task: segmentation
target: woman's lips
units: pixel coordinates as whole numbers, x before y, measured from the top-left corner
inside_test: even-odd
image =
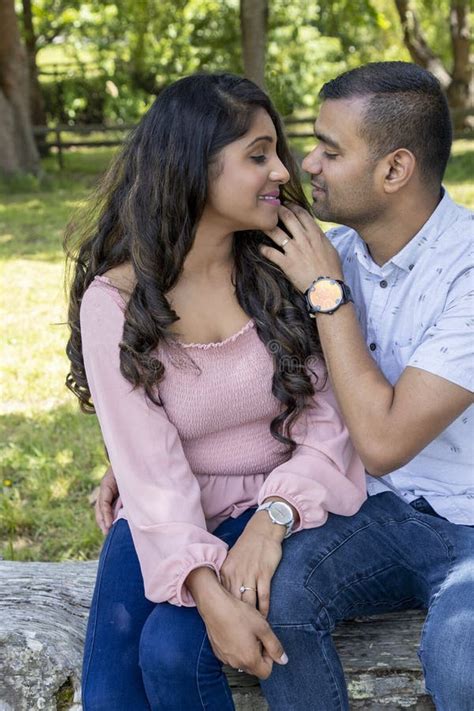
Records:
[[[281,204],[279,197],[279,193],[275,193],[277,194],[270,194],[257,196],[259,200],[270,205],[277,206]]]

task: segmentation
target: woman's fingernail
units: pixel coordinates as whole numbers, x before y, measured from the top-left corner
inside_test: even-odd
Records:
[[[283,654],[280,658],[279,662],[284,665],[288,663],[289,660],[287,655],[288,654],[284,653]]]

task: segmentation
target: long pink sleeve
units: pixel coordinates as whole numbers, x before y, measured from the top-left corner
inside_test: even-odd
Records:
[[[277,467],[269,474],[259,492],[258,501],[260,505],[267,497],[277,496],[288,501],[297,509],[300,519],[299,525],[294,531],[324,525],[330,512],[348,516],[355,514],[366,498],[365,474],[363,465],[352,444],[347,430],[340,416],[332,389],[326,385],[323,391],[317,390],[310,405],[293,426],[292,437],[298,444],[290,459]]]
[[[193,606],[195,602],[183,582],[190,571],[203,565],[211,567],[218,575],[227,553],[227,545],[207,531],[199,484],[190,468],[175,426],[170,422],[163,408],[148,403],[141,388],[133,390],[131,385],[120,373],[119,344],[122,339],[124,316],[117,291],[94,282],[84,294],[81,309],[81,327],[84,361],[89,385],[104,439],[116,478],[142,571],[146,597],[155,602],[167,601],[176,605]]]

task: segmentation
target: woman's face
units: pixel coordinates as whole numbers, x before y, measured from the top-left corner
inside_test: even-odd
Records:
[[[208,198],[203,217],[221,224],[227,232],[250,229],[269,230],[276,226],[278,217],[280,186],[289,181],[289,174],[276,152],[277,135],[274,125],[270,117],[264,109],[259,109],[248,132],[241,138],[226,146],[217,156],[217,177],[210,180]]]

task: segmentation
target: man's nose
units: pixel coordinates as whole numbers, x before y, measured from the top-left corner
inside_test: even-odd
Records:
[[[321,171],[321,162],[317,153],[317,149],[313,149],[302,161],[302,169],[306,172],[313,174],[319,174]]]

